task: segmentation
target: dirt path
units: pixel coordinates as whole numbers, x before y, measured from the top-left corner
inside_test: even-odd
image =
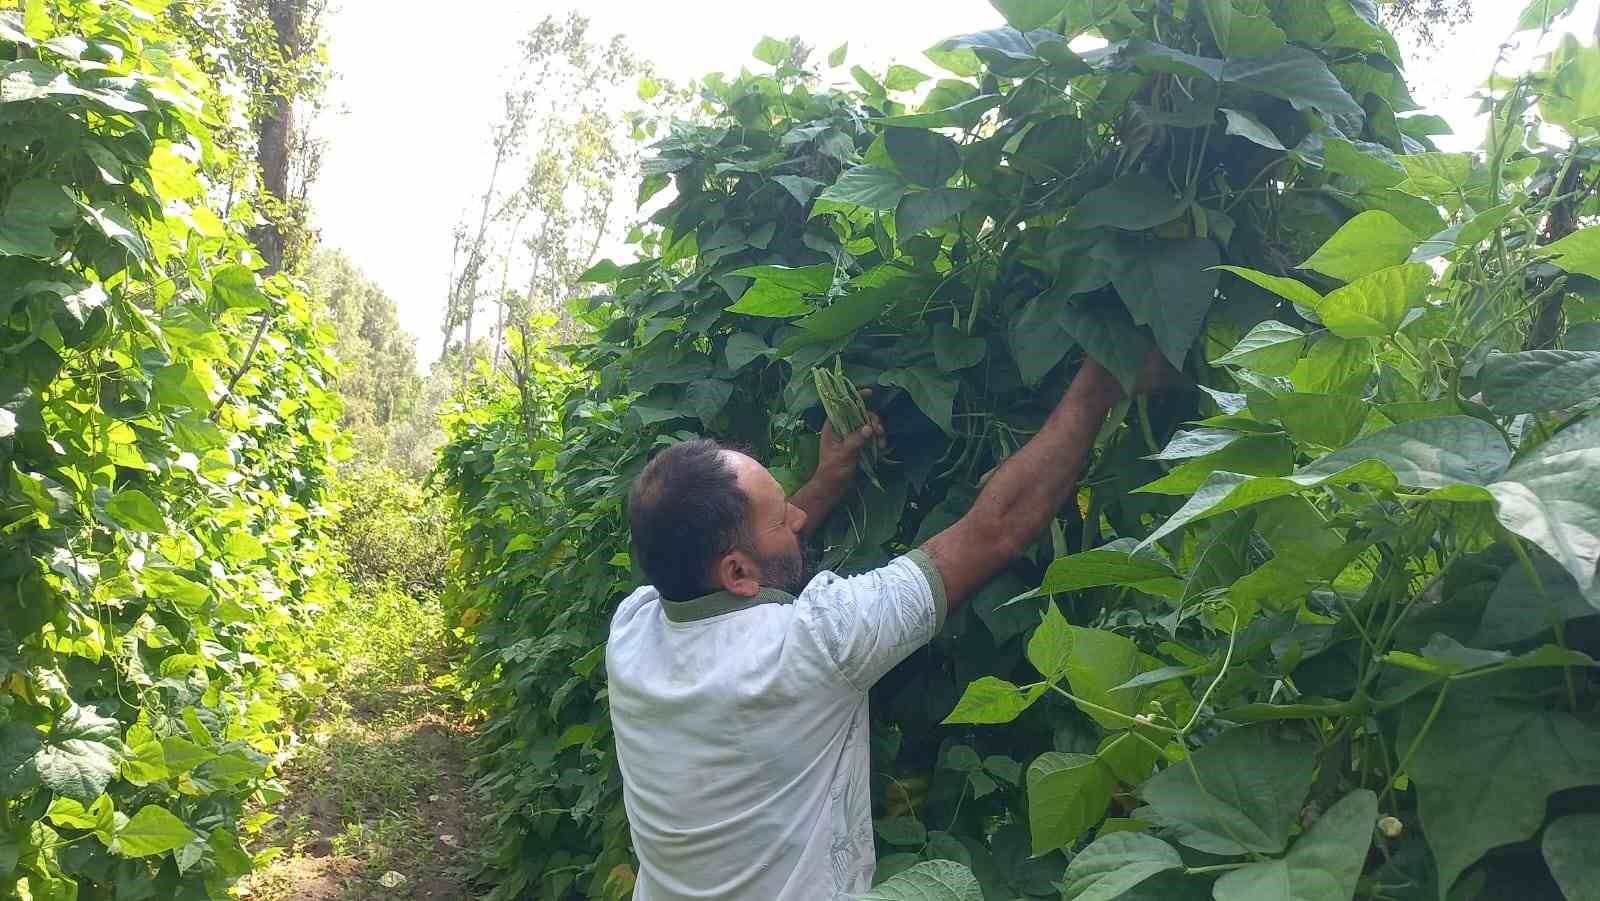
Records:
[[[364,901],[368,899],[468,899],[474,894],[464,877],[479,813],[470,796],[464,773],[471,734],[446,665],[444,635],[437,608],[429,602],[390,593],[366,599],[349,611],[335,611],[334,650],[348,655],[304,733],[303,743],[282,769],[288,795],[270,811],[278,817],[266,826],[254,850],[269,846],[282,849],[278,857],[240,885],[239,896],[260,901]]]

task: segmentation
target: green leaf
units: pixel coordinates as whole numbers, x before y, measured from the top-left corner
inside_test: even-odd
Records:
[[[1400,265],[1408,260],[1418,239],[1410,230],[1391,214],[1380,210],[1371,210],[1351,218],[1301,266],[1349,283],[1365,275]]]
[[[969,129],[974,127],[986,113],[1001,105],[1005,98],[999,94],[985,94],[964,100],[942,109],[885,117],[875,121],[878,125],[896,128],[956,128]]]
[[[1499,415],[1545,412],[1573,407],[1600,397],[1600,352],[1560,350],[1539,350],[1505,354],[1491,354],[1485,361],[1480,372],[1478,385],[1490,410]]]
[[[125,742],[126,749],[121,766],[121,776],[134,785],[143,786],[162,779],[168,778],[171,774],[166,764],[164,751],[160,742],[149,728],[141,724],[137,724],[128,730]]]
[[[1130,587],[1143,592],[1174,599],[1181,593],[1182,585],[1175,570],[1154,550],[1135,552],[1136,539],[1122,538],[1102,547],[1058,558],[1052,562],[1044,577],[1041,590],[1050,594],[1073,592],[1110,585]]]
[[[1357,437],[1369,414],[1370,404],[1366,399],[1348,395],[1312,394],[1298,392],[1279,396],[1276,400],[1277,416],[1297,443],[1329,449],[1339,449]]]
[[[833,286],[835,270],[833,263],[820,263],[803,267],[790,267],[779,265],[764,265],[747,267],[732,271],[728,275],[751,278],[758,282],[798,293],[817,294],[826,292]]]
[[[1450,197],[1466,187],[1471,174],[1472,160],[1467,154],[1451,153],[1418,153],[1401,155],[1396,158],[1407,173],[1407,179],[1397,186],[1399,190],[1433,199],[1442,199]]]
[[[927,834],[924,824],[914,816],[901,816],[878,820],[874,824],[874,829],[878,835],[890,844],[909,847],[919,847],[927,841]]]
[[[94,832],[103,844],[110,845],[113,840],[113,830],[115,826],[115,813],[112,800],[108,795],[101,795],[89,806],[67,797],[57,797],[51,804],[46,813],[46,818],[56,826],[73,829],[80,829]]]
[[[947,323],[939,323],[934,327],[933,345],[936,363],[941,371],[951,373],[972,367],[983,360],[987,352],[987,344],[983,338],[968,336]]]
[[[1061,361],[1072,347],[1074,342],[1066,326],[1064,312],[1066,300],[1057,290],[1038,296],[1027,302],[1008,324],[1009,342],[1013,356],[1025,385],[1035,386]]]
[[[685,393],[685,399],[690,408],[703,424],[709,425],[726,405],[733,392],[733,383],[719,379],[701,379],[690,383]]]
[[[1600,891],[1600,857],[1595,854],[1595,837],[1600,835],[1600,812],[1565,816],[1551,822],[1545,829],[1541,844],[1542,853],[1552,875],[1569,901],[1595,901]]]
[[[179,775],[217,758],[215,753],[181,736],[171,736],[160,740],[166,766],[172,775]]]
[[[166,522],[160,510],[148,496],[137,489],[128,488],[120,491],[108,501],[105,507],[106,515],[117,525],[128,531],[150,533],[164,533],[167,528]]]
[[[1460,875],[1490,849],[1532,837],[1544,822],[1547,798],[1556,792],[1585,785],[1600,784],[1600,727],[1564,712],[1454,695],[1442,706],[1417,747],[1408,774],[1418,793],[1420,818],[1435,856],[1441,900]],[[1419,737],[1420,728],[1433,706],[1431,698],[1419,698],[1406,708],[1398,738],[1399,746],[1410,747]]]
[[[947,46],[946,42],[940,42],[924,52],[924,56],[939,67],[963,78],[975,78],[982,72],[982,63],[977,55],[972,49],[964,47],[957,48]]]
[[[1249,852],[1281,853],[1311,786],[1317,748],[1313,743],[1287,740],[1269,724],[1232,728],[1190,755],[1187,762],[1170,765],[1147,782],[1138,792],[1180,843],[1208,854],[1237,855]]]
[[[969,869],[961,864],[950,860],[931,860],[922,862],[891,877],[858,897],[862,901],[985,901],[981,885]]]
[[[1217,47],[1225,56],[1231,55],[1229,50],[1233,16],[1232,0],[1201,0],[1201,6]]]
[[[1112,278],[1118,294],[1137,324],[1150,326],[1163,356],[1180,370],[1190,350],[1200,334],[1215,295],[1219,276],[1215,270],[1220,260],[1218,246],[1208,238],[1142,243],[1119,258]]]
[[[892,64],[889,68],[883,81],[884,86],[891,91],[909,91],[914,89],[920,84],[928,80],[929,76],[910,67],[900,64]]]
[[[91,708],[74,705],[63,714],[33,758],[33,766],[43,784],[54,792],[87,804],[99,797],[116,774],[120,757],[119,725],[116,720],[102,716]]]
[[[1240,509],[1333,481],[1356,482],[1391,489],[1396,486],[1430,490],[1454,486],[1490,486],[1508,466],[1511,455],[1502,435],[1493,426],[1472,417],[1456,416],[1407,422],[1373,433],[1320,459],[1287,477],[1256,477],[1221,471],[1208,478],[1185,504],[1140,545],[1147,546],[1188,523],[1231,510]],[[1516,490],[1508,485],[1504,492],[1511,496]],[[1523,515],[1535,516],[1524,509]]]
[[[1028,32],[1042,27],[1061,14],[1067,5],[1063,0],[990,0],[991,5],[1002,14],[1010,25],[1022,32]]]
[[[925,366],[886,370],[879,377],[879,384],[904,388],[911,396],[921,411],[947,434],[953,434],[953,405],[959,382],[933,368]]]
[[[896,211],[896,222],[899,236],[903,239],[919,234],[934,226],[941,224],[959,215],[970,207],[978,198],[977,192],[963,188],[941,188],[929,190],[909,192],[900,201]]]
[[[1483,616],[1471,641],[1475,645],[1497,647],[1520,643],[1550,630],[1556,625],[1575,618],[1600,614],[1600,606],[1591,605],[1567,570],[1540,549],[1535,548],[1530,553],[1537,584],[1532,581],[1521,565],[1511,565],[1501,576],[1487,602]]]
[[[36,178],[17,183],[0,215],[0,255],[18,255],[44,259],[57,256],[55,229],[69,226],[75,219],[76,209],[71,198],[60,185]]]
[[[841,44],[830,53],[827,59],[830,67],[836,68],[842,65],[846,60],[848,52],[848,42]]]
[[[954,141],[939,132],[909,129],[890,129],[883,134],[884,147],[900,174],[915,184],[931,188],[944,187],[960,166],[960,153]],[[919,230],[903,230],[907,237]]]
[[[1226,130],[1228,134],[1236,135],[1273,150],[1283,151],[1287,149],[1273,131],[1263,123],[1253,114],[1247,111],[1224,108],[1218,109],[1226,118]]]
[[[1299,47],[1285,47],[1268,55],[1246,59],[1229,60],[1223,67],[1222,80],[1287,100],[1298,110],[1314,109],[1326,115],[1362,117],[1365,113],[1344,88],[1325,62],[1315,52]]]
[[[1139,493],[1174,495],[1189,494],[1199,489],[1216,471],[1258,476],[1285,476],[1293,469],[1294,451],[1289,442],[1278,436],[1246,436],[1213,453],[1188,461],[1174,468],[1161,478],[1135,489]]]
[[[1378,810],[1376,795],[1370,790],[1358,789],[1343,797],[1318,818],[1282,859],[1252,863],[1224,874],[1214,886],[1215,897],[1236,901],[1347,901],[1354,896],[1371,843]]]
[[[942,720],[942,724],[997,724],[1011,722],[1037,700],[1047,688],[1044,682],[1024,689],[996,677],[984,676],[968,684],[954,710]]]
[[[1149,335],[1135,324],[1127,308],[1114,302],[1078,297],[1059,313],[1059,321],[1073,340],[1089,355],[1114,375],[1125,392],[1131,395],[1136,388],[1153,345]]]
[[[1600,480],[1593,475],[1600,471],[1600,417],[1589,415],[1564,430],[1520,460],[1487,488],[1496,503],[1496,517],[1508,530],[1536,544],[1566,569],[1592,603],[1600,607],[1600,582],[1596,578],[1596,568],[1600,561]]]
[[[1179,429],[1161,451],[1155,454],[1146,455],[1144,459],[1161,461],[1186,460],[1207,456],[1219,451],[1246,436],[1242,433],[1225,429],[1208,427],[1202,427],[1191,430]]]
[[[725,356],[729,369],[737,372],[756,359],[768,355],[772,350],[762,338],[754,334],[740,331],[735,333],[729,337],[725,346]]]
[[[786,62],[791,57],[792,47],[786,42],[777,40],[769,36],[763,36],[753,50],[752,55],[757,59],[772,66],[778,66]]]
[[[1600,226],[1592,226],[1577,231],[1567,237],[1539,249],[1540,254],[1551,254],[1553,264],[1569,272],[1600,279]]]
[[[1026,657],[1047,681],[1054,682],[1065,674],[1072,652],[1072,636],[1070,627],[1054,603],[1047,603],[1043,619],[1030,638],[1026,647]]]
[[[1386,146],[1365,142],[1353,142],[1340,138],[1329,137],[1324,140],[1325,165],[1329,171],[1355,179],[1370,189],[1378,190],[1390,188],[1401,183],[1407,177],[1396,156]]]
[[[190,611],[196,611],[202,608],[211,597],[209,588],[168,569],[157,569],[152,567],[147,569],[141,574],[148,595],[169,601],[179,608]]]
[[[1177,852],[1167,843],[1148,835],[1136,832],[1114,832],[1100,837],[1071,860],[1064,877],[1063,900],[1068,901],[1111,901],[1153,876],[1164,871],[1182,868],[1183,863]]]
[[[1262,288],[1301,306],[1314,310],[1322,302],[1322,295],[1300,281],[1291,278],[1274,276],[1251,269],[1234,266],[1220,266],[1216,269],[1234,274]]]
[[[1558,18],[1571,12],[1577,6],[1577,0],[1531,0],[1520,15],[1516,27],[1517,31],[1528,30],[1546,30]]]
[[[1187,198],[1175,196],[1164,180],[1141,174],[1126,175],[1088,193],[1074,206],[1066,224],[1071,228],[1083,230],[1106,227],[1137,231],[1152,229],[1178,218],[1190,206]]]
[[[737,302],[725,308],[729,312],[761,317],[788,318],[803,316],[815,312],[815,308],[806,303],[801,293],[788,289],[769,281],[754,281]]]
[[[1242,366],[1266,375],[1287,376],[1298,360],[1305,343],[1305,332],[1274,320],[1266,320],[1256,325],[1226,354],[1212,361],[1213,365],[1233,365]]]
[[[1316,309],[1317,315],[1334,334],[1344,338],[1389,337],[1399,330],[1409,311],[1422,304],[1433,277],[1433,270],[1424,263],[1406,263],[1402,265],[1359,276],[1348,284],[1329,293]]]
[[[1030,831],[1034,856],[1069,845],[1102,818],[1116,788],[1116,779],[1108,768],[1094,756],[1059,752],[1046,752],[1035,759],[1027,770],[1027,794]]]
[[[1560,126],[1577,137],[1594,131],[1596,116],[1600,116],[1600,47],[1586,47],[1571,33],[1566,33],[1550,58],[1547,71],[1552,77],[1553,85],[1541,93],[1541,111],[1546,121]]]
[[[133,815],[117,833],[112,852],[127,857],[144,857],[163,854],[186,845],[199,838],[184,822],[165,808],[155,805],[146,805]]]
[[[1067,667],[1067,677],[1072,693],[1079,698],[1120,715],[1083,707],[1083,712],[1106,730],[1127,729],[1131,717],[1141,711],[1151,699],[1160,698],[1171,709],[1176,702],[1187,700],[1180,686],[1150,686],[1137,690],[1118,690],[1121,686],[1140,673],[1157,667],[1159,662],[1141,653],[1130,638],[1108,631],[1074,626],[1070,628],[1072,654]]]
[[[893,210],[909,188],[898,172],[864,163],[847,170],[819,196],[819,200],[833,201],[863,207],[870,210],[885,211]]]

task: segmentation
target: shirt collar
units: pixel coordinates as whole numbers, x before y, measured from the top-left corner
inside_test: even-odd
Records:
[[[745,597],[726,590],[714,592],[688,601],[674,601],[662,600],[662,606],[667,619],[675,623],[688,623],[766,604],[788,604],[794,602],[794,596],[780,589],[764,587],[754,597]]]

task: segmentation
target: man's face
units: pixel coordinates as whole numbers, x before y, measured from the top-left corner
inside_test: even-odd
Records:
[[[806,522],[806,513],[789,503],[780,484],[763,465],[746,455],[732,451],[724,451],[737,476],[738,484],[749,500],[751,545],[747,550],[757,570],[760,585],[798,594],[811,577],[800,537]]]

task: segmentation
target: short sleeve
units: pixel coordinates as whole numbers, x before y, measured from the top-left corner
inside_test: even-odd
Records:
[[[797,616],[808,628],[845,681],[856,690],[863,693],[912,652],[931,641],[943,625],[946,611],[945,587],[936,567],[921,550],[914,550],[883,567],[858,576],[842,578],[826,572],[815,579],[797,599]]]

